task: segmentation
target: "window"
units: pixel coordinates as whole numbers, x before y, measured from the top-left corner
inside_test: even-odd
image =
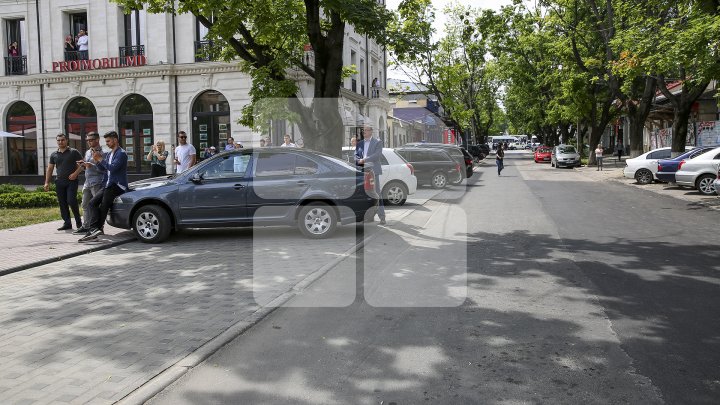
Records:
[[[126,64],[126,57],[145,55],[144,49],[145,27],[145,13],[140,10],[133,10],[128,14],[124,15],[124,46],[121,46],[119,50],[119,55],[121,64]]]
[[[196,62],[205,61],[212,61],[216,59],[216,56],[213,51],[213,41],[207,38],[209,31],[209,29],[196,18],[195,35],[196,39],[194,43],[195,59]],[[215,17],[213,12],[207,18],[211,24],[215,24]]]
[[[381,165],[389,165],[389,163],[385,156],[384,155],[384,154],[380,156],[381,158]]]
[[[7,138],[6,143],[7,158],[10,175],[37,174],[38,168],[36,117],[33,108],[28,104],[22,101],[17,101],[10,108],[6,120],[6,127],[9,132],[22,136],[19,138]]]
[[[6,41],[7,47],[4,59],[5,63],[5,75],[22,75],[27,74],[27,59],[26,54],[27,46],[26,39],[24,35],[26,28],[24,19],[18,19],[14,20],[7,20],[5,30]]]
[[[671,156],[671,150],[669,149],[663,149],[665,150],[661,150],[653,152],[647,155],[646,159],[669,159]]]
[[[295,155],[284,153],[260,153],[258,159],[255,173],[256,177],[277,176],[290,176],[294,174],[295,164]]]
[[[297,175],[309,175],[316,174],[318,170],[318,166],[317,163],[304,156],[296,155],[296,160],[294,174]]]
[[[233,154],[235,155],[225,156],[208,165],[204,173],[204,178],[208,180],[215,179],[244,177],[251,155],[241,155]]]

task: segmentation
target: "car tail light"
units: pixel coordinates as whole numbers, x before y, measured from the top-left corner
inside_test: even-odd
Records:
[[[472,165],[472,160],[467,158],[465,158],[465,164],[468,165]]]
[[[659,172],[663,171],[662,170],[662,165],[658,163],[657,170]]]
[[[686,160],[682,160],[679,164],[678,167],[678,171],[680,171],[682,167],[686,162]]]
[[[364,175],[364,190],[367,191],[374,191],[375,189],[375,180],[373,172],[365,172]]]
[[[414,168],[411,163],[406,163],[407,166],[410,170],[410,174],[413,175],[414,175]]]

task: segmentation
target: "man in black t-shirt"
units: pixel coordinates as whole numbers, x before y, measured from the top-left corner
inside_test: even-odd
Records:
[[[49,191],[50,183],[53,171],[57,168],[57,173],[55,182],[56,188],[56,193],[60,207],[61,216],[64,222],[62,226],[58,230],[60,231],[72,229],[70,217],[70,208],[74,216],[77,228],[81,228],[82,224],[77,198],[78,182],[78,176],[82,170],[83,166],[77,163],[83,160],[83,157],[78,150],[69,147],[68,138],[65,134],[60,133],[55,137],[58,145],[58,150],[52,153],[46,174],[44,187],[45,191]]]

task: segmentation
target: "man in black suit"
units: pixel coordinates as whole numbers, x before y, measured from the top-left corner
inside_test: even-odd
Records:
[[[376,191],[380,197],[379,200],[377,213],[380,219],[380,225],[386,224],[383,197],[381,193],[379,176],[382,172],[381,156],[383,149],[383,141],[373,136],[373,128],[369,125],[365,125],[363,129],[363,135],[364,139],[357,143],[355,154],[356,165],[363,167],[363,170],[372,170],[374,173],[375,187]]]

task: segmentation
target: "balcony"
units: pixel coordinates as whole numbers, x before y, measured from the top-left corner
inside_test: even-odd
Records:
[[[11,56],[5,57],[5,75],[27,75],[27,57],[23,55],[24,56]]]
[[[127,57],[131,57],[145,55],[144,45],[138,45],[134,46],[127,46],[119,48],[119,58],[121,66],[128,65]]]
[[[217,59],[217,57],[213,49],[214,45],[213,41],[194,41],[194,46],[195,62],[213,61]]]
[[[390,96],[387,90],[381,87],[371,87],[371,97],[369,98],[376,99],[386,99]]]
[[[81,59],[81,55],[80,51],[65,51],[64,54],[64,60],[67,61],[79,60]]]

